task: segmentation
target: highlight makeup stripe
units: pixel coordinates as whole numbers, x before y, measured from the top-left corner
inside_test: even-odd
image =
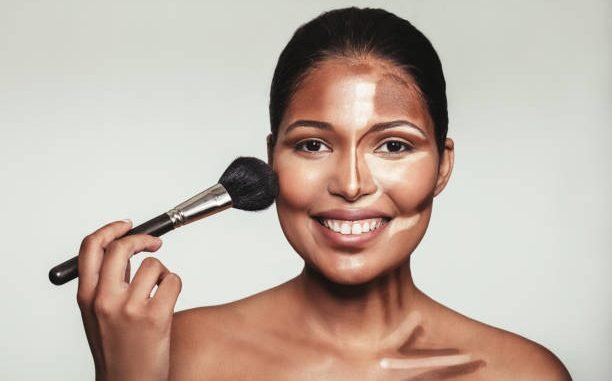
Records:
[[[393,236],[401,231],[408,230],[415,226],[419,221],[421,217],[421,214],[417,214],[409,217],[397,217],[392,220],[392,224],[389,228],[389,236]]]
[[[464,354],[459,355],[439,356],[435,357],[414,359],[390,358],[384,358],[380,360],[379,364],[381,368],[388,369],[414,369],[434,367],[439,367],[460,365],[468,363],[471,359],[470,355]]]

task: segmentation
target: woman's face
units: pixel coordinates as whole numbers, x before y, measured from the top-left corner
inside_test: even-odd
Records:
[[[276,206],[282,229],[291,245],[308,264],[334,282],[344,284],[365,283],[406,262],[424,235],[430,218],[433,198],[444,188],[452,169],[453,141],[447,138],[444,155],[440,158],[436,146],[433,123],[412,79],[398,68],[384,61],[372,59],[353,60],[329,58],[308,74],[292,98],[279,127],[276,144],[269,148],[269,159],[280,180]]]

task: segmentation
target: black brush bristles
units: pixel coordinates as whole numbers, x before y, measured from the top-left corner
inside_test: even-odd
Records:
[[[228,192],[232,200],[233,207],[241,210],[254,211],[261,210],[269,207],[274,201],[278,193],[278,184],[276,175],[270,166],[264,162],[256,158],[250,157],[237,157],[228,167],[224,172],[218,181]]]

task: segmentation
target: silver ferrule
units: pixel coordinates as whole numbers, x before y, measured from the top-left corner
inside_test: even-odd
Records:
[[[221,184],[216,184],[173,208],[167,212],[175,228],[182,226],[232,207],[232,201],[228,193]]]

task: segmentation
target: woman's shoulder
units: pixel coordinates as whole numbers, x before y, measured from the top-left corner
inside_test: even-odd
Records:
[[[271,289],[230,303],[194,308],[176,312],[173,319],[171,337],[171,380],[221,379],[220,374],[225,374],[233,361],[239,357],[241,365],[261,351],[261,341],[268,327],[265,322],[270,320],[266,311],[273,302],[275,289]],[[234,369],[240,364],[234,363]]]
[[[200,307],[181,311],[174,314],[171,331],[170,372],[169,380],[198,380],[210,376],[215,363],[209,363],[213,358],[212,354],[224,355],[223,341],[226,336],[222,334],[222,330],[231,325],[231,321],[236,319],[230,308],[224,305]]]
[[[490,375],[487,379],[505,380],[546,381],[571,381],[570,375],[566,368],[556,355],[544,346],[515,333],[483,323],[473,319],[457,314],[456,319],[463,321],[457,326],[464,326],[462,334],[466,347],[474,354],[484,359],[486,372]]]
[[[245,330],[261,321],[261,317],[277,307],[281,292],[280,291],[285,284],[283,284],[231,302],[221,304],[192,308],[174,313],[173,325],[172,329],[177,331],[177,334],[184,334],[193,335],[202,334],[206,335],[223,334],[234,329],[234,327],[241,327]]]
[[[491,362],[500,373],[512,376],[507,379],[530,381],[528,380],[551,381],[571,381],[571,378],[566,368],[556,355],[546,347],[540,344],[514,333],[495,328],[495,332],[488,343]]]

